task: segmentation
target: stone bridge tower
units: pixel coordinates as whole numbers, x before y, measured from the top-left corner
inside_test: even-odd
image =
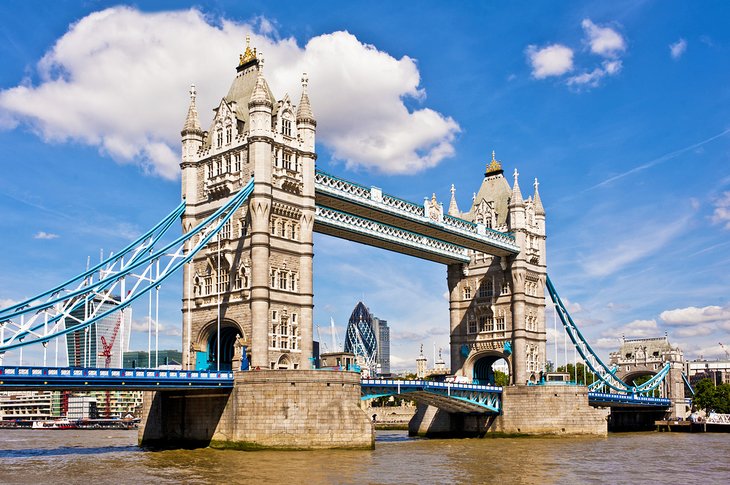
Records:
[[[545,305],[544,290],[546,279],[545,213],[539,194],[537,178],[534,185],[534,195],[525,200],[522,195],[516,169],[512,188],[504,176],[501,163],[496,160],[493,152],[481,185],[468,212],[460,214],[453,193],[448,213],[484,226],[486,230],[494,230],[512,233],[521,252],[514,256],[501,257],[474,252],[468,265],[453,264],[448,267],[448,282],[450,299],[451,351],[452,372],[485,383],[493,379],[492,364],[502,357],[509,363],[511,383],[524,385],[528,381],[537,381],[546,361]]]
[[[182,197],[188,202],[182,223],[185,232],[211,214],[253,177],[255,181],[253,193],[216,238],[185,267],[183,278],[183,359],[186,368],[228,369],[239,364],[240,352],[245,350],[251,366],[263,369],[305,369],[310,367],[312,352],[312,317],[313,309],[312,264],[313,248],[315,136],[316,124],[308,98],[306,74],[302,79],[303,89],[299,105],[295,106],[288,95],[277,101],[264,78],[262,57],[247,44],[228,93],[213,111],[213,119],[207,132],[201,129],[192,88],[189,110],[182,132]]]
[[[670,369],[661,388],[662,396],[672,400],[671,417],[685,417],[688,411],[685,399],[685,386],[682,374],[684,370],[684,360],[682,350],[678,347],[673,347],[670,343],[667,336],[655,338],[622,338],[622,342],[619,350],[609,354],[609,366],[616,366],[616,376],[628,384],[632,384],[637,378],[656,375],[668,361]]]

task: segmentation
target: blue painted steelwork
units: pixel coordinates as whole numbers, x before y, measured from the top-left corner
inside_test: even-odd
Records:
[[[361,379],[361,400],[366,400],[381,397],[407,395],[415,400],[422,400],[438,407],[449,408],[453,411],[484,413],[499,413],[501,409],[501,400],[502,388],[497,386],[413,380]]]
[[[229,389],[233,387],[233,372],[165,370],[150,369],[66,368],[17,366],[2,366],[0,370],[0,390],[25,389],[41,390],[48,389],[124,390],[199,389]]]
[[[0,313],[3,333],[0,342],[0,354],[8,350],[38,343],[46,344],[53,339],[85,328],[113,313],[128,307],[132,302],[154,289],[185,264],[217,234],[240,206],[245,202],[252,191],[254,183],[252,178],[244,187],[225,204],[197,226],[159,249],[152,246],[165,234],[157,231],[144,240],[140,250],[125,248],[126,253],[134,255],[128,260],[112,258],[115,263],[121,261],[118,267],[97,266],[98,279],[94,280],[93,275],[87,272],[68,281],[76,282],[82,279],[81,285],[72,290],[65,290],[62,285],[31,299],[22,308],[17,305]],[[116,303],[111,308],[94,313],[82,321],[74,321],[73,325],[65,328],[60,325],[76,308],[90,302],[99,302],[97,309],[107,302]],[[179,207],[155,227],[166,231],[179,214]],[[126,278],[133,279],[131,290],[125,287]],[[115,290],[122,297],[113,297]],[[38,301],[50,295],[49,300]]]
[[[598,406],[605,404],[609,406],[614,405],[622,405],[630,407],[637,406],[665,408],[671,406],[671,400],[667,398],[659,398],[646,396],[615,393],[588,392],[589,405]]]
[[[460,218],[445,214],[440,221],[431,219],[425,212],[424,206],[397,197],[389,194],[385,194],[357,183],[346,180],[319,170],[315,170],[315,188],[318,193],[362,207],[367,207],[386,214],[395,215],[409,221],[417,222],[423,226],[438,227],[452,234],[457,234],[463,238],[480,243],[486,242],[494,248],[498,248],[512,254],[519,253],[519,248],[515,242],[515,236],[510,233],[505,233]],[[325,207],[318,204],[318,207],[331,209],[334,207]]]
[[[591,370],[605,386],[618,392],[631,395],[638,394],[648,394],[659,387],[670,370],[670,362],[666,363],[660,371],[648,381],[638,386],[629,385],[615,375],[616,368],[610,368],[597,356],[572,319],[556,291],[549,277],[546,277],[546,286],[561,321],[567,334],[580,355]]]

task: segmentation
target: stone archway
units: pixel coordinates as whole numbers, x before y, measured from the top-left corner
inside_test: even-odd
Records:
[[[236,351],[236,342],[238,337],[244,336],[243,330],[239,327],[237,323],[231,320],[223,320],[220,325],[220,342],[219,344],[218,325],[216,321],[211,322],[202,329],[198,338],[198,344],[196,347],[196,364],[195,368],[198,370],[232,370],[234,358]]]
[[[464,365],[466,377],[470,377],[475,384],[495,384],[495,379],[494,364],[503,359],[506,364],[506,373],[509,377],[509,365],[508,356],[504,353],[492,351],[478,353],[470,357]]]
[[[293,368],[293,364],[291,360],[287,354],[283,354],[279,359],[276,365],[276,369],[285,370],[291,369]]]

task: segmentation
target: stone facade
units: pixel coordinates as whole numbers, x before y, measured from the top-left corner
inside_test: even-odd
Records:
[[[214,240],[185,267],[183,278],[183,359],[185,368],[231,368],[234,341],[245,347],[251,366],[260,368],[305,369],[310,368],[312,352],[312,236],[315,205],[314,201],[315,121],[309,104],[306,75],[302,78],[303,90],[299,106],[294,105],[288,95],[276,102],[263,75],[263,61],[248,47],[242,56],[229,92],[219,103],[208,131],[201,130],[195,100],[195,89],[191,89],[191,102],[182,134],[182,197],[188,202],[182,223],[185,233],[210,215],[253,177],[255,181],[253,192],[245,206],[238,210]],[[220,324],[221,356],[216,339]]]
[[[670,362],[670,369],[661,386],[661,396],[672,399],[672,406],[668,418],[683,418],[687,416],[690,410],[685,400],[685,385],[682,375],[684,371],[685,363],[682,350],[670,344],[667,336],[655,338],[623,338],[620,348],[617,352],[610,353],[609,360],[609,366],[616,366],[616,376],[628,384],[630,384],[636,379],[643,376],[655,375],[664,367],[665,363]]]
[[[453,194],[448,214],[482,225],[484,230],[496,230],[513,234],[520,251],[516,256],[503,257],[474,252],[468,265],[453,264],[448,267],[447,276],[450,299],[451,367],[454,374],[487,383],[490,379],[491,365],[502,357],[509,363],[511,383],[524,385],[527,381],[537,381],[546,361],[545,305],[544,290],[546,275],[545,212],[539,195],[537,179],[534,184],[535,194],[524,201],[518,182],[518,174],[515,169],[513,187],[509,185],[503,174],[501,163],[496,160],[493,153],[481,185],[468,212],[460,213]]]
[[[354,448],[371,449],[374,445],[374,430],[368,415],[359,407],[360,391],[360,375],[352,372],[263,370],[265,371],[235,372],[235,382],[233,391],[167,391],[152,393],[145,401],[145,418],[139,432],[139,444],[169,447],[187,447],[208,446],[241,449],[272,448],[281,449]]]

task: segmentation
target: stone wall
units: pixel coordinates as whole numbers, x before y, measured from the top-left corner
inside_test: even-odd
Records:
[[[492,433],[539,435],[607,435],[607,410],[594,408],[588,404],[587,387],[531,386],[510,386],[504,388],[502,399],[503,412],[500,416],[456,413],[449,413],[432,406],[419,404],[417,412],[409,424],[409,434],[430,437],[477,437]]]
[[[586,387],[566,386],[509,386],[504,388],[502,398],[503,412],[489,428],[489,432],[539,435],[546,434],[551,435],[570,434],[607,435],[607,409],[592,408],[588,403],[588,392]]]
[[[374,432],[370,419],[360,407],[360,377],[358,373],[310,370],[282,371],[263,370],[259,371],[235,372],[234,388],[229,394],[212,391],[162,391],[146,396],[139,438],[140,444],[167,447],[186,447],[207,446],[244,449],[267,448],[295,449],[338,448],[374,448]]]

